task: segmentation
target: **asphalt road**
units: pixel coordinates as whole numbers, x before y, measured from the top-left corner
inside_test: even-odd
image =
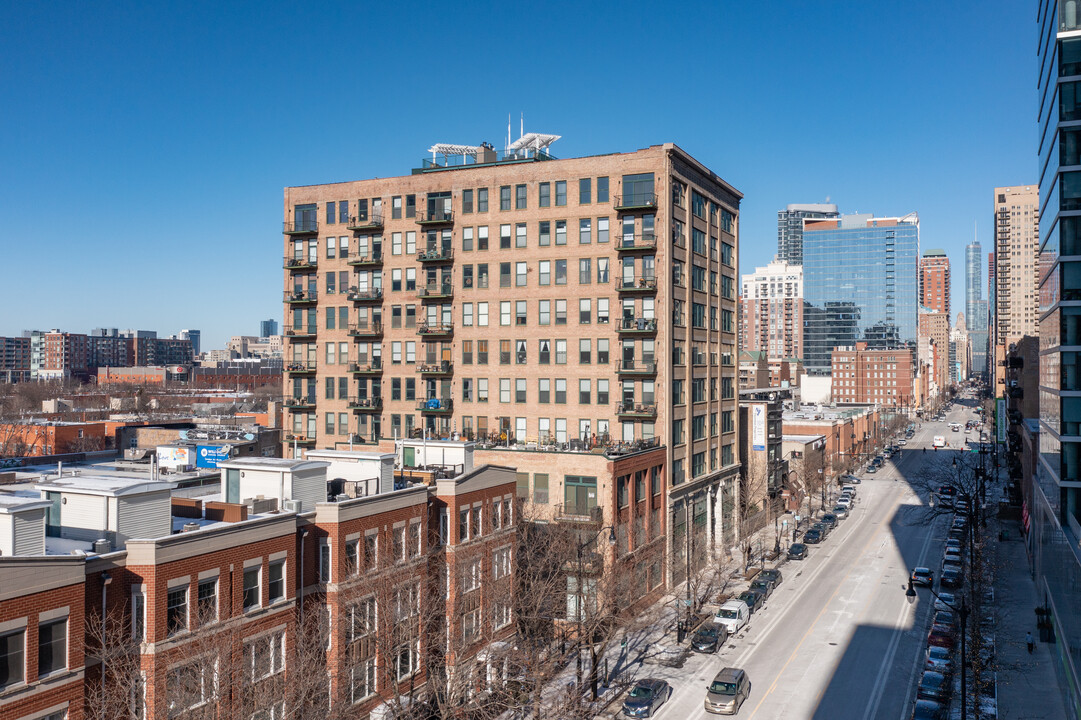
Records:
[[[819,545],[810,547],[809,558],[782,565],[783,582],[746,627],[715,656],[692,655],[682,669],[645,666],[640,675],[665,678],[675,691],[656,717],[662,720],[714,718],[702,709],[706,686],[719,669],[728,665],[745,669],[752,683],[751,693],[737,717],[761,720],[804,718],[907,720],[911,712],[914,691],[921,669],[932,598],[925,591],[912,606],[904,597],[910,568],[921,564],[938,570],[948,520],[940,519],[929,525],[921,519],[920,500],[905,480],[915,478],[924,467],[952,460],[954,448],[975,437],[950,432],[947,423],[924,423],[900,453],[877,474],[865,475],[854,511]],[[934,452],[930,447],[934,435],[945,435],[952,451]],[[963,422],[973,414],[958,403],[946,420]]]

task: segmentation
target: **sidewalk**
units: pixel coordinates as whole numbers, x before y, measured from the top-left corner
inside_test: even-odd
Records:
[[[997,611],[996,637],[998,718],[1012,720],[1039,718],[1046,720],[1065,720],[1066,714],[1062,690],[1052,663],[1055,647],[1037,641],[1035,651],[1029,655],[1024,637],[1028,631],[1038,640],[1035,609],[1040,602],[1017,521],[989,518],[987,531],[997,572],[995,587],[995,603]],[[1009,532],[1009,540],[998,540],[1000,529]],[[992,500],[990,487],[987,500]]]

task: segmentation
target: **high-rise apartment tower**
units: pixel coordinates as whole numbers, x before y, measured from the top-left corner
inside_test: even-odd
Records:
[[[803,259],[803,237],[804,219],[818,219],[835,218],[840,216],[836,204],[822,203],[824,204],[788,204],[785,210],[778,211],[778,259],[793,265],[802,265]]]

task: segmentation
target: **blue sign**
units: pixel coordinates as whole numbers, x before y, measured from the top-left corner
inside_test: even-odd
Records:
[[[230,451],[223,446],[211,446],[201,445],[197,447],[197,459],[196,466],[203,468],[217,468],[219,462],[230,459]]]

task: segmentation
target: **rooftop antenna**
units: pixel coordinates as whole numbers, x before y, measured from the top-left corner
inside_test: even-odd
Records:
[[[507,141],[505,147],[505,152],[508,151],[511,143],[511,115],[512,114],[508,113],[508,120]]]
[[[524,112],[521,113],[520,126],[520,137],[524,136]]]

